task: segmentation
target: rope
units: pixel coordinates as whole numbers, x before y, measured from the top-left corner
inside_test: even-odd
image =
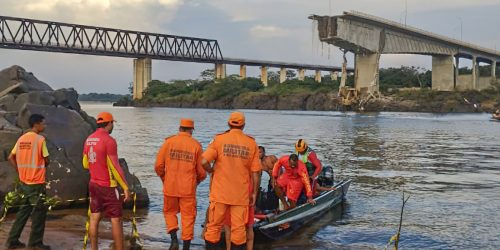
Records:
[[[399,232],[397,233],[391,237],[387,244],[386,245],[384,249],[385,250],[387,250],[389,246],[390,247],[394,242],[395,244],[395,242],[399,236]]]
[[[132,224],[132,235],[130,240],[131,248],[132,249],[142,249],[143,247],[142,241],[140,237],[137,229],[136,214],[136,205],[137,193],[134,192],[133,201],[133,206],[132,213],[133,211]]]
[[[86,224],[85,229],[86,229],[84,237],[83,250],[86,250],[87,246],[87,244],[89,236],[90,219],[91,211],[90,206],[90,202],[88,208]]]

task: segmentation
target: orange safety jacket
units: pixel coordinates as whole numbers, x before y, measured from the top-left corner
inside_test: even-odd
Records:
[[[294,168],[291,167],[289,163],[289,156],[287,155],[281,157],[275,164],[273,168],[272,175],[276,180],[279,176],[281,167],[284,167],[285,171],[282,175],[284,175],[284,178],[291,179],[300,179],[304,186],[307,198],[313,198],[313,191],[310,184],[309,177],[306,166],[302,161],[298,160],[298,166]]]
[[[118,183],[123,190],[129,190],[128,185],[123,170],[119,164],[117,152],[117,145],[115,139],[111,137],[107,131],[103,128],[99,128],[87,138],[84,145],[83,158],[82,164],[85,169],[89,169],[90,175],[90,182],[106,187],[116,187]]]
[[[45,183],[46,171],[45,161],[44,157],[48,157],[49,154],[46,147],[45,139],[43,136],[33,132],[27,132],[19,138],[10,154],[15,155],[20,181],[25,184],[41,184]]]
[[[182,197],[196,197],[196,186],[206,178],[206,172],[203,168],[201,162],[201,154],[203,153],[201,144],[196,140],[187,132],[179,132],[178,135],[167,137],[164,142],[158,153],[155,165],[155,170],[157,174],[163,181],[163,191],[165,196]]]

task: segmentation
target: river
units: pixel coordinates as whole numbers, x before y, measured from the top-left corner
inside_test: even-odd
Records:
[[[398,227],[403,191],[411,196],[405,208],[400,245],[401,249],[492,249],[500,246],[500,144],[497,140],[500,133],[500,123],[490,121],[487,114],[378,113],[366,114],[331,112],[245,110],[247,121],[245,132],[255,137],[258,144],[266,147],[267,153],[279,156],[292,152],[295,140],[304,137],[315,150],[323,164],[333,164],[337,179],[349,178],[353,180],[345,203],[328,213],[321,219],[309,225],[289,239],[272,243],[258,244],[256,249],[382,249]],[[111,111],[117,121],[112,135],[117,139],[120,157],[126,158],[131,170],[135,173],[149,192],[151,201],[149,209],[142,211],[138,227],[147,249],[167,249],[169,244],[169,237],[166,233],[162,210],[163,203],[162,184],[153,169],[156,154],[165,137],[176,133],[180,117],[194,118],[196,127],[194,136],[205,148],[214,135],[227,129],[226,123],[230,110],[157,108],[114,108],[110,104],[82,103],[83,110],[94,116],[101,111]],[[198,214],[195,232],[194,248],[202,248],[203,242],[199,236],[207,205],[208,181],[204,181],[198,188]]]

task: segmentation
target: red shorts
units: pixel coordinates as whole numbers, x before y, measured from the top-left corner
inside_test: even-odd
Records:
[[[303,184],[301,180],[298,178],[289,178],[287,175],[283,174],[278,178],[277,183],[279,187],[283,189],[284,193],[285,192],[288,199],[293,201],[297,201],[301,193],[303,188]]]
[[[248,215],[248,220],[246,224],[247,227],[252,226],[253,226],[254,222],[255,222],[254,217],[255,219],[255,210],[254,206],[249,206]],[[229,208],[226,212],[224,221],[224,225],[229,226],[231,226],[231,220]]]
[[[103,213],[106,218],[117,218],[122,217],[122,201],[120,197],[119,193],[116,187],[105,187],[91,182],[89,183],[90,203],[90,207],[91,213]]]

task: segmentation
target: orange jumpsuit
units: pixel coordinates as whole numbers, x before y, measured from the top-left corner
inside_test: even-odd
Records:
[[[196,215],[196,188],[198,184],[206,178],[206,173],[201,164],[201,160],[202,148],[200,143],[196,140],[187,132],[179,132],[177,135],[166,138],[164,143],[158,153],[154,169],[163,182],[164,202],[164,215],[168,233],[178,229],[177,213],[181,212],[182,231],[181,240],[192,240],[194,235],[194,226]]]
[[[245,225],[248,220],[248,212],[250,196],[249,188],[251,173],[261,171],[261,164],[258,154],[258,147],[255,141],[252,137],[245,135],[241,129],[232,129],[224,133],[217,135],[202,156],[209,162],[215,161],[215,165],[212,179],[210,195],[210,206],[208,212],[208,221],[205,235],[205,239],[210,242],[215,243],[219,242],[221,230],[225,218],[226,210],[229,210],[231,221],[231,242],[237,245],[246,244],[246,229]]]

